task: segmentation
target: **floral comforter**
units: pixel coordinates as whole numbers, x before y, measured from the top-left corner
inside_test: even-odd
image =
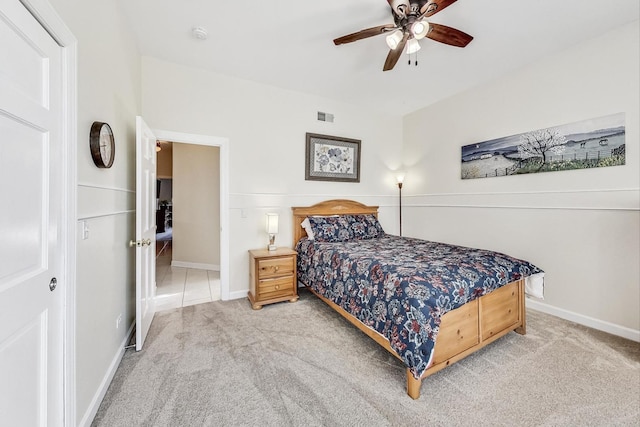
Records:
[[[530,263],[496,252],[390,235],[384,235],[379,238],[332,243],[302,238],[296,246],[298,257],[298,280],[338,305],[386,338],[416,378],[420,378],[430,364],[441,319],[445,313],[511,282],[542,271]]]

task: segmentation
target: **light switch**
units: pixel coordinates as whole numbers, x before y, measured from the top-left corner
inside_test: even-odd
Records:
[[[82,221],[82,240],[87,240],[89,237],[89,226],[87,221]]]

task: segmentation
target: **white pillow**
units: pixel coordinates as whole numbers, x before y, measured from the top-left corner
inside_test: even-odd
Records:
[[[536,297],[534,298],[544,299],[544,278],[545,272],[536,273],[529,276],[525,277],[525,293],[529,296]]]
[[[309,219],[308,217],[301,223],[301,227],[304,228],[307,234],[308,239],[310,240],[314,240],[314,236]]]

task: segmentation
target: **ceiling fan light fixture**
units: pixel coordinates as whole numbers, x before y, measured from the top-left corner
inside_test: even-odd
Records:
[[[399,16],[404,17],[410,9],[410,4],[409,0],[387,0],[390,5],[393,11]]]
[[[414,37],[407,42],[406,54],[411,54],[415,53],[421,49],[421,47],[418,41]]]
[[[400,30],[395,30],[386,37],[386,42],[388,46],[391,50],[395,50],[403,39],[403,32]]]
[[[427,34],[429,31],[430,25],[428,21],[424,20],[419,20],[421,21],[417,21],[412,25],[411,30],[411,32],[416,40],[420,40],[424,38]]]

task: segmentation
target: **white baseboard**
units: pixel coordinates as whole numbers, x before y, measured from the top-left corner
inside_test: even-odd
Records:
[[[128,331],[124,339],[118,349],[106,373],[87,410],[78,425],[82,427],[89,427],[94,419],[107,391],[109,386],[111,383],[125,352],[125,348],[129,341],[134,329],[135,322],[133,322]]]
[[[246,290],[230,292],[229,295],[229,300],[241,299],[242,298],[247,298],[247,296],[249,291],[248,289]]]
[[[249,290],[250,289],[245,289],[245,290],[230,292],[228,301],[229,300],[233,300],[237,299],[246,298],[248,294]],[[303,288],[305,286],[301,286],[298,282],[298,289]]]
[[[202,263],[196,263],[180,261],[172,261],[171,264],[172,267],[180,267],[205,270],[220,271],[220,266],[218,265]]]
[[[555,307],[533,299],[526,298],[526,308],[536,310],[595,329],[638,342],[640,342],[640,330],[636,330],[604,321],[580,314]]]

